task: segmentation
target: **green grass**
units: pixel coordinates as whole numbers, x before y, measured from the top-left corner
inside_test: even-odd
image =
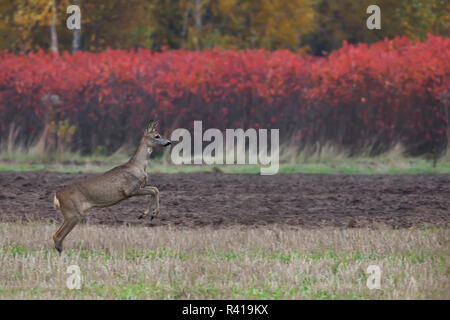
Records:
[[[351,157],[342,153],[332,152],[326,152],[319,155],[306,156],[302,153],[291,156],[281,154],[279,172],[281,174],[301,173],[306,174],[450,174],[450,152],[440,158],[435,167],[432,160],[424,157],[405,157],[398,151],[394,150],[375,157],[362,156]],[[37,171],[42,170],[69,173],[82,172],[103,172],[128,160],[128,155],[121,153],[116,153],[110,156],[98,155],[85,156],[75,153],[71,153],[43,156],[20,152],[9,153],[3,152],[0,156],[0,171]],[[161,173],[221,172],[231,174],[260,174],[260,166],[256,165],[176,165],[168,164],[160,157],[149,159],[149,171]]]
[[[278,173],[283,174],[292,174],[296,173],[309,174],[450,174],[450,162],[439,162],[435,168],[430,161],[423,159],[406,159],[392,163],[384,163],[376,159],[369,161],[359,158],[349,158],[344,161],[317,163],[309,163],[281,164]],[[109,163],[99,164],[86,162],[78,165],[69,164],[53,163],[44,164],[40,163],[10,163],[0,162],[0,171],[48,171],[67,173],[89,172],[97,173],[106,171],[122,163],[107,164]],[[260,174],[260,167],[256,165],[224,165],[220,166],[194,165],[165,165],[158,163],[158,160],[154,161],[150,160],[148,170],[150,172],[175,174],[174,173],[218,172],[230,174]]]

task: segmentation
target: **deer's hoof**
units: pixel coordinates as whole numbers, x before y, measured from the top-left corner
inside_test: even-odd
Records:
[[[159,212],[159,210],[155,210],[152,214],[151,219],[152,221],[156,216],[157,218],[157,216]]]
[[[55,248],[60,255],[61,255],[62,251],[62,245],[55,245]]]
[[[138,219],[142,219],[146,217],[148,215],[149,211],[148,208],[143,214],[138,217]]]

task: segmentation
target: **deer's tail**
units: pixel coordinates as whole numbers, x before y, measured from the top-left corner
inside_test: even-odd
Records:
[[[60,203],[56,195],[56,192],[54,195],[54,199],[53,204],[55,209],[59,209],[60,207]]]

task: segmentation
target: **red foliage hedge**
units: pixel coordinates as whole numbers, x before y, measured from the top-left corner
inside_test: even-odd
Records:
[[[301,145],[318,142],[330,142],[354,150],[370,146],[377,152],[401,141],[413,153],[419,154],[445,148],[447,144],[446,131],[448,127],[445,110],[448,106],[450,82],[450,39],[430,35],[426,41],[414,44],[405,37],[382,41],[371,45],[359,44],[355,46],[344,43],[342,48],[331,53],[326,57],[307,57],[288,51],[247,50],[171,51],[156,53],[145,50],[133,52],[110,50],[100,53],[79,52],[73,55],[66,53],[56,56],[42,52],[17,55],[2,52],[0,58],[0,140],[5,140],[13,123],[24,142],[29,143],[40,134],[48,121],[68,119],[76,127],[72,148],[88,152],[100,144],[111,150],[137,138],[150,118],[157,116],[163,129],[169,130],[178,127],[192,127],[193,120],[203,120],[203,127],[232,128],[280,128],[281,139],[293,138]],[[61,104],[55,106],[42,99],[47,94],[60,96]]]

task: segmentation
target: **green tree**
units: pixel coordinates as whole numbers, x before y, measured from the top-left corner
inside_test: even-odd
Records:
[[[444,0],[429,0],[425,1],[417,0],[411,0],[407,1],[402,1],[400,6],[396,10],[396,15],[401,21],[401,25],[402,33],[413,39],[424,39],[428,33],[444,35],[450,36],[450,1]]]
[[[6,0],[0,0],[1,13],[0,18],[0,34],[5,35],[5,40],[1,42],[1,47],[10,49],[13,51],[25,51],[49,48],[52,42],[52,36],[51,29],[53,29],[54,42],[56,39],[56,28],[58,24],[58,20],[55,15],[64,11],[68,4],[68,0],[26,0],[13,2]],[[53,43],[54,49],[57,49],[57,43]],[[54,14],[56,19],[53,20]]]
[[[309,46],[313,54],[321,54],[340,47],[343,40],[353,43],[363,42],[368,43],[378,41],[386,37],[391,38],[400,35],[406,35],[414,39],[424,39],[428,32],[439,35],[450,35],[450,17],[450,2],[443,0],[377,0],[376,4],[381,8],[381,30],[370,30],[366,28],[366,21],[369,16],[366,12],[368,6],[375,3],[371,0],[320,0],[315,7],[317,27],[304,39],[304,44]]]
[[[450,0],[377,0],[376,4],[381,8],[381,30],[370,30],[366,29],[367,7],[375,3],[371,0],[188,0],[23,0],[0,0],[0,49],[8,49],[14,52],[23,52],[40,49],[49,50],[52,43],[51,30],[53,30],[53,48],[58,40],[58,49],[72,51],[75,33],[66,28],[67,6],[71,4],[79,4],[81,9],[82,29],[80,38],[78,32],[75,46],[81,50],[100,51],[108,47],[125,49],[142,47],[157,50],[166,47],[170,49],[203,49],[217,46],[225,48],[233,47],[242,48],[290,49],[307,48],[314,54],[321,54],[340,47],[343,40],[353,43],[362,42],[369,43],[398,35],[406,35],[414,39],[424,39],[428,32],[439,35],[450,35]]]

